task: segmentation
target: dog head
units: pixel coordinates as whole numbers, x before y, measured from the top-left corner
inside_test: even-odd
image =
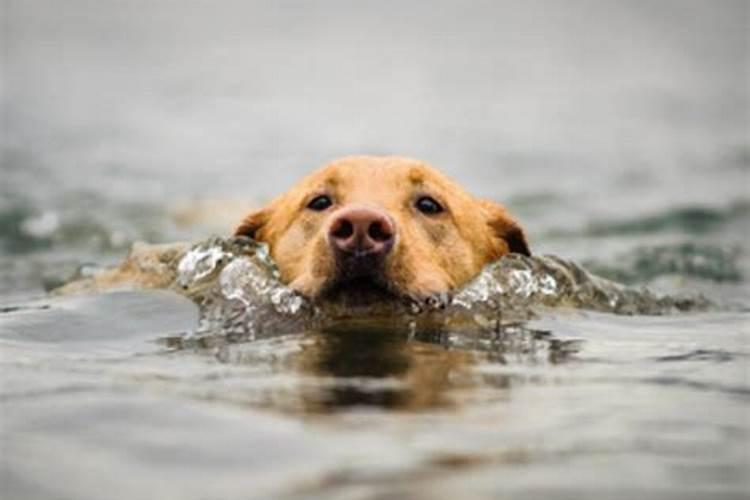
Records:
[[[423,298],[455,289],[476,276],[485,265],[510,252],[530,255],[524,232],[502,206],[470,195],[454,182],[423,162],[399,157],[348,157],[329,164],[308,176],[264,208],[246,216],[234,232],[268,244],[271,254],[279,268],[284,282],[313,300],[334,299],[342,294],[349,296]]]

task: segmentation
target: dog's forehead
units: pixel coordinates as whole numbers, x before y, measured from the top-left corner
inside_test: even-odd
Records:
[[[432,167],[420,161],[405,158],[393,157],[353,157],[336,161],[324,167],[313,174],[312,185],[334,191],[338,191],[353,194],[361,190],[373,194],[381,190],[387,190],[391,192],[402,189],[408,190],[420,186],[431,186],[435,188],[441,188],[453,184],[443,175]]]

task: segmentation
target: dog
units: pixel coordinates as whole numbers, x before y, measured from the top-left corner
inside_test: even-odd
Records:
[[[449,293],[477,276],[486,265],[509,253],[531,255],[524,231],[501,205],[469,194],[456,183],[424,162],[403,157],[353,156],[333,161],[303,179],[287,192],[276,198],[263,208],[247,214],[236,229],[235,236],[246,236],[267,244],[284,283],[313,301],[333,301],[343,298],[357,303],[404,298],[424,300],[432,296]]]

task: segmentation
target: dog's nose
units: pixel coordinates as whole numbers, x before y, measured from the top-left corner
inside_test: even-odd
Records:
[[[389,252],[393,245],[395,229],[391,218],[384,212],[374,208],[363,206],[352,206],[341,209],[334,217],[329,229],[329,241],[336,250],[357,256],[364,255],[376,255],[383,256]]]

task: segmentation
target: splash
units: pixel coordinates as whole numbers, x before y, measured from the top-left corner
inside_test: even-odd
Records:
[[[201,313],[199,324],[193,337],[204,344],[216,335],[236,340],[253,340],[266,334],[299,329],[306,319],[308,309],[307,300],[280,282],[278,270],[269,255],[266,246],[242,237],[229,239],[214,238],[196,245],[187,251],[177,265],[177,274],[174,287],[197,303]]]
[[[540,306],[553,307],[571,307],[609,313],[631,315],[660,315],[678,312],[701,310],[710,307],[710,302],[702,297],[681,297],[659,296],[647,289],[628,287],[593,274],[576,263],[554,256],[542,256],[528,257],[512,254],[490,265],[473,281],[458,292],[451,303],[470,309],[480,303],[492,303],[500,310],[532,310]]]
[[[657,295],[646,289],[630,288],[592,274],[577,264],[554,256],[528,256],[510,255],[486,267],[478,277],[450,296],[431,297],[421,302],[410,300],[388,305],[379,304],[357,312],[362,317],[387,317],[415,331],[420,329],[416,325],[459,325],[485,331],[497,329],[499,325],[510,325],[533,317],[540,308],[569,307],[618,314],[661,315],[684,311],[702,310],[710,307],[710,302],[701,297],[682,298]],[[198,304],[201,311],[200,325],[190,340],[206,347],[217,342],[251,340],[271,335],[304,331],[341,316],[335,305],[315,305],[282,283],[279,273],[265,245],[243,237],[228,239],[214,238],[191,247],[178,262],[175,287]]]

